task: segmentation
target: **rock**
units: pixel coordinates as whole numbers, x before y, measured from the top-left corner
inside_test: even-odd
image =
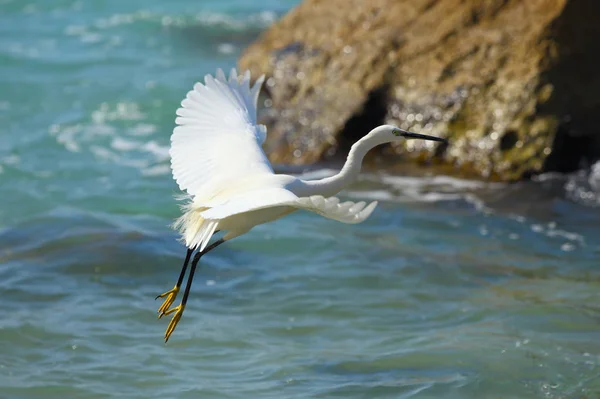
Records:
[[[600,25],[595,21],[600,14],[600,2],[592,0],[306,0],[263,34],[242,56],[239,67],[252,69],[253,76],[264,73],[268,75],[266,108],[261,116],[270,129],[266,148],[273,161],[297,164],[312,163],[346,151],[353,142],[378,124],[391,123],[409,130],[448,137],[452,144],[440,149],[430,142],[408,141],[392,149],[420,162],[433,161],[492,179],[512,180],[543,171],[571,171],[600,157]]]

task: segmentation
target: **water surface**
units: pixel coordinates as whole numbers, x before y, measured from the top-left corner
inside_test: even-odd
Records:
[[[600,204],[585,174],[541,177],[536,182],[502,185],[459,180],[443,176],[406,177],[368,170],[342,197],[350,199],[377,199],[381,203],[368,222],[350,227],[300,211],[221,247],[203,260],[183,321],[167,345],[161,339],[168,320],[157,320],[155,296],[174,285],[185,251],[168,225],[179,213],[173,197],[178,191],[169,171],[168,144],[177,105],[195,80],[219,67],[232,67],[240,51],[265,28],[297,2],[293,1],[156,1],[0,0],[0,311],[0,397],[5,398],[487,398],[579,398],[600,396],[600,272]],[[313,177],[330,171],[316,170]]]

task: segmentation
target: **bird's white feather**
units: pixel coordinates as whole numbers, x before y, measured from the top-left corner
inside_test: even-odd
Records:
[[[335,197],[326,198],[318,195],[313,196],[300,198],[296,207],[308,210],[319,214],[327,218],[341,222],[350,224],[354,224],[362,222],[368,218],[377,205],[377,201],[371,202],[367,207],[364,201],[356,203],[349,201],[343,203],[339,203],[339,199]]]
[[[216,77],[207,75],[203,84],[197,82],[182,102],[181,107],[177,110],[176,127],[171,137],[171,146],[170,151],[173,176],[181,189],[186,191],[193,197],[200,195],[207,198],[221,187],[229,184],[232,180],[250,176],[272,174],[273,170],[261,147],[266,137],[266,128],[256,123],[256,109],[258,96],[264,77],[260,77],[251,88],[250,83],[250,72],[239,76],[233,68],[228,80],[222,70],[217,71]]]
[[[210,208],[199,213],[205,220],[220,220],[237,215],[251,212],[266,208],[279,207],[291,207],[306,210],[317,213],[325,217],[345,223],[353,224],[362,222],[369,217],[377,205],[376,201],[368,205],[363,201],[357,203],[350,201],[340,203],[338,198],[334,197],[327,198],[317,195],[299,198],[292,192],[284,188],[273,188],[249,192],[231,199],[219,205],[215,204]]]
[[[257,190],[248,192],[234,197],[218,205],[215,204],[210,208],[201,212],[201,216],[207,220],[221,220],[232,216],[257,210],[279,206],[291,206],[297,203],[298,197],[290,191],[284,188],[271,188],[269,189]]]
[[[202,252],[208,244],[218,225],[218,221],[206,221],[202,226],[201,230],[194,237],[191,242],[191,248],[197,248]]]

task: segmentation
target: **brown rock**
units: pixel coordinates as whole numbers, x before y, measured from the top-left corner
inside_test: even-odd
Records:
[[[242,56],[239,67],[269,75],[266,87],[270,99],[263,116],[269,128],[267,150],[274,162],[310,163],[347,150],[348,146],[378,124],[391,123],[409,130],[448,137],[452,143],[446,148],[435,148],[431,142],[407,141],[393,149],[417,160],[438,160],[490,178],[509,180],[546,170],[570,171],[600,156],[600,22],[600,1],[591,0],[306,0],[265,32]]]

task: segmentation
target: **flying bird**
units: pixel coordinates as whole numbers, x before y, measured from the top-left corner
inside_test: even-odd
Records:
[[[248,232],[255,226],[276,220],[298,210],[306,210],[343,223],[355,224],[366,220],[376,207],[377,202],[342,202],[334,196],[358,177],[365,154],[375,146],[399,140],[422,139],[446,143],[446,139],[409,132],[388,124],[376,127],[352,146],[344,165],[338,174],[318,180],[305,180],[289,175],[275,173],[262,148],[267,132],[265,126],[257,123],[257,100],[264,76],[260,77],[251,87],[249,71],[239,75],[233,68],[228,79],[220,68],[215,76],[205,75],[204,84],[197,82],[176,111],[176,126],[172,134],[170,152],[172,173],[180,189],[186,192],[187,199],[182,208],[183,213],[174,224],[186,245],[187,251],[179,277],[174,288],[158,296],[165,299],[158,311],[159,317],[173,314],[164,336],[165,342],[169,340],[184,312],[197,266],[202,256],[225,242]],[[178,306],[171,308],[181,288],[190,260],[191,266],[181,302]],[[224,232],[221,238],[211,241],[216,232]]]

